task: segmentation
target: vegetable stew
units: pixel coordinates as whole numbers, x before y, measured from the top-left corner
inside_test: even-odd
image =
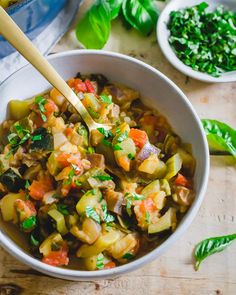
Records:
[[[67,82],[95,120],[100,123],[112,123],[113,127],[110,132],[100,127],[90,135],[80,116],[61,94],[55,89],[25,101],[12,100],[9,104],[10,119],[3,122],[0,129],[1,144],[0,165],[0,209],[3,220],[14,225],[28,241],[28,246],[32,254],[43,262],[55,266],[70,266],[76,261],[77,269],[94,270],[109,269],[129,262],[152,250],[172,233],[194,200],[194,188],[193,179],[195,167],[195,161],[191,153],[191,146],[183,142],[172,130],[167,120],[159,113],[143,105],[138,92],[125,86],[109,82],[102,74],[94,74],[85,76],[79,74]]]

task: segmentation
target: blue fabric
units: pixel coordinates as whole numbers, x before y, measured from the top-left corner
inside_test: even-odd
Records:
[[[18,3],[8,8],[7,12],[26,34],[32,40],[38,36],[47,26],[58,14],[64,7],[67,1],[65,0],[26,0]],[[4,38],[0,36],[0,59],[10,54],[14,51],[13,47],[7,42],[6,42]]]

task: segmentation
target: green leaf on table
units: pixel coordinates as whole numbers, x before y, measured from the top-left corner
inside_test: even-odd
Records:
[[[134,28],[146,35],[150,33],[154,28],[156,25],[159,12],[157,8],[152,0],[124,0],[122,6],[122,12],[126,21]]]
[[[215,120],[201,119],[205,133],[206,134],[210,150],[212,151],[221,152],[227,152],[231,154],[235,159],[236,157],[236,130],[232,128],[228,125],[219,121]]]
[[[105,0],[97,0],[94,5],[90,8],[83,18],[78,22],[76,29],[76,36],[79,41],[87,48],[92,49],[99,49],[103,48],[107,41],[109,37],[111,26],[110,22],[111,18],[110,8],[108,2]]]
[[[198,270],[200,265],[202,261],[212,254],[217,253],[222,251],[227,247],[235,240],[236,240],[236,232],[235,234],[217,237],[214,237],[206,239],[197,244],[196,248],[195,249],[194,256],[196,260],[195,266],[195,270]]]

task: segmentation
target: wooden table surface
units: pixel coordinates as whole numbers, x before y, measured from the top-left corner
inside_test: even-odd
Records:
[[[129,295],[133,294],[162,295],[236,295],[236,243],[222,253],[214,255],[205,261],[198,272],[193,271],[192,252],[197,242],[206,237],[228,234],[236,232],[236,166],[231,157],[213,156],[211,160],[210,178],[206,195],[200,210],[194,221],[187,231],[171,248],[155,261],[136,271],[115,279],[108,280],[81,282],[73,282],[56,279],[45,276],[29,268],[16,260],[0,247],[0,295],[10,294],[57,295],[61,294],[72,295],[88,295],[92,294],[101,295]],[[236,83],[216,84],[209,84],[190,79],[180,73],[171,66],[162,55],[156,41],[155,34],[146,39],[133,31],[126,32],[118,20],[112,23],[112,34],[105,49],[119,52],[133,56],[144,61],[160,70],[177,84],[186,94],[201,118],[212,118],[224,121],[236,127]],[[74,36],[73,25],[72,28],[55,48],[52,52],[80,48]],[[81,16],[89,3],[85,1],[77,18]]]

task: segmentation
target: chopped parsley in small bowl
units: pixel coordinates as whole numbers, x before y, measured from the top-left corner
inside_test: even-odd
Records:
[[[236,3],[229,0],[215,2],[211,0],[204,1],[194,0],[189,1],[187,7],[185,1],[177,0],[170,3],[163,11],[159,19],[157,29],[158,41],[161,49],[166,57],[172,65],[185,74],[193,78],[207,82],[225,82],[236,81]]]

